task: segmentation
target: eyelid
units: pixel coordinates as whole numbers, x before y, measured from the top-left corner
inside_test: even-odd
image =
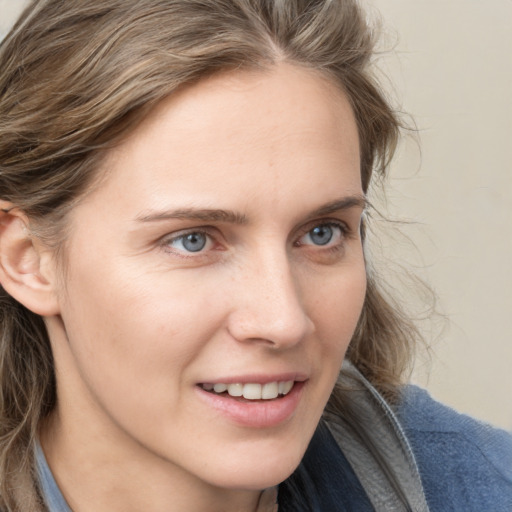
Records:
[[[183,229],[173,233],[169,233],[160,238],[157,244],[165,251],[184,258],[198,258],[202,256],[211,249],[194,252],[188,251],[183,251],[172,248],[170,244],[175,241],[184,238],[188,235],[198,233],[207,237],[213,245],[217,242],[216,237],[211,233],[215,228],[207,227],[192,227],[194,228]]]
[[[353,231],[347,223],[339,219],[333,218],[327,218],[323,219],[317,219],[309,222],[304,226],[300,228],[298,236],[296,242],[294,242],[294,246],[301,246],[299,241],[314,228],[320,226],[331,226],[339,228],[341,232],[343,238],[349,236]],[[317,246],[320,248],[323,246]]]

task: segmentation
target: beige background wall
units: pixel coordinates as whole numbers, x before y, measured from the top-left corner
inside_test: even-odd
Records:
[[[383,47],[389,50],[393,42],[397,42],[394,51],[381,58],[380,65],[395,85],[393,95],[415,119],[421,139],[421,157],[414,141],[406,140],[393,167],[394,178],[388,190],[387,208],[392,215],[415,222],[402,229],[418,249],[413,250],[403,237],[383,242],[393,262],[415,269],[433,285],[439,296],[439,308],[450,319],[435,343],[432,367],[427,378],[426,365],[420,362],[413,378],[429,388],[434,396],[460,410],[512,430],[512,56],[512,2],[508,0],[364,0],[380,10],[385,23],[387,35]],[[24,2],[20,0],[0,0],[0,34],[5,31]],[[424,324],[426,335],[431,336],[429,325]]]
[[[381,12],[389,32],[398,32],[398,44],[394,55],[385,59],[382,65],[396,85],[396,96],[401,99],[404,110],[413,114],[420,132],[422,155],[410,140],[402,148],[393,170],[395,176],[389,193],[391,210],[419,224],[405,230],[413,238],[422,258],[415,255],[414,261],[427,267],[425,274],[438,292],[440,309],[450,318],[447,327],[434,346],[433,367],[428,382],[422,367],[416,373],[417,380],[427,386],[435,396],[459,409],[512,430],[512,39],[512,1],[505,0],[371,0]],[[405,244],[392,247],[398,258],[409,253]]]
[[[4,36],[7,31],[9,27],[23,7],[26,3],[26,0],[0,0],[0,39]]]

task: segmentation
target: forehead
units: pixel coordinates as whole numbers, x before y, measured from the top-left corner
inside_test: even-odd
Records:
[[[159,104],[125,143],[135,146],[139,137],[140,143],[144,132],[153,136],[164,124],[177,135],[184,138],[190,136],[191,142],[204,143],[205,147],[223,149],[229,145],[244,141],[253,145],[261,143],[268,147],[268,132],[274,132],[277,147],[280,137],[310,133],[322,125],[326,146],[332,142],[330,135],[336,137],[336,145],[343,144],[344,150],[350,152],[352,158],[359,159],[359,148],[357,130],[352,109],[344,92],[322,73],[302,67],[284,63],[267,69],[232,71],[218,73],[191,86],[185,87]],[[207,136],[208,140],[200,140],[200,136]],[[168,114],[172,110],[172,119]]]
[[[269,192],[286,188],[291,192],[302,193],[316,183],[337,181],[349,193],[360,193],[359,158],[359,145],[356,122],[348,100],[341,90],[323,76],[309,70],[287,64],[282,64],[264,71],[235,71],[218,74],[185,88],[158,104],[146,119],[108,156],[105,166],[108,176],[100,188],[109,189],[108,182],[114,180],[116,193],[148,198],[152,203],[162,203],[169,200],[169,194],[185,202],[226,200],[229,192],[235,191],[261,201],[269,200]],[[278,200],[280,195],[275,192],[273,199]],[[258,190],[263,192],[257,197]]]

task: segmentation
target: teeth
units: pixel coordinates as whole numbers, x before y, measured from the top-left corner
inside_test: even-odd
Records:
[[[256,384],[249,383],[251,384],[245,384],[243,387],[243,394],[244,398],[251,400],[260,400],[262,397],[262,388],[261,384]]]
[[[262,398],[265,399],[272,399],[277,398],[278,394],[278,390],[279,386],[277,382],[266,383],[262,388]]]
[[[239,397],[243,395],[243,385],[238,383],[234,383],[236,384],[230,384],[227,386],[227,390],[229,395],[235,397]]]
[[[288,381],[280,383],[278,383],[283,385],[283,387],[279,389],[279,393],[282,395],[287,395],[293,387],[293,380],[288,380]]]
[[[220,383],[212,384],[210,383],[202,384],[203,389],[217,393],[223,393],[227,391],[230,396],[237,397],[243,397],[249,400],[274,399],[280,395],[284,395],[288,394],[294,385],[294,380],[289,381],[271,382],[265,384],[253,383],[248,383],[244,384],[238,383],[228,384]]]

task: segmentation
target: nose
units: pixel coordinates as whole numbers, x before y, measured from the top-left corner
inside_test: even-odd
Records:
[[[314,330],[314,324],[305,308],[299,278],[295,276],[285,251],[277,251],[273,252],[267,249],[261,257],[253,258],[250,264],[241,266],[237,275],[232,297],[233,306],[228,321],[228,329],[232,337],[241,342],[259,342],[276,349],[282,349],[289,348],[299,343]]]

